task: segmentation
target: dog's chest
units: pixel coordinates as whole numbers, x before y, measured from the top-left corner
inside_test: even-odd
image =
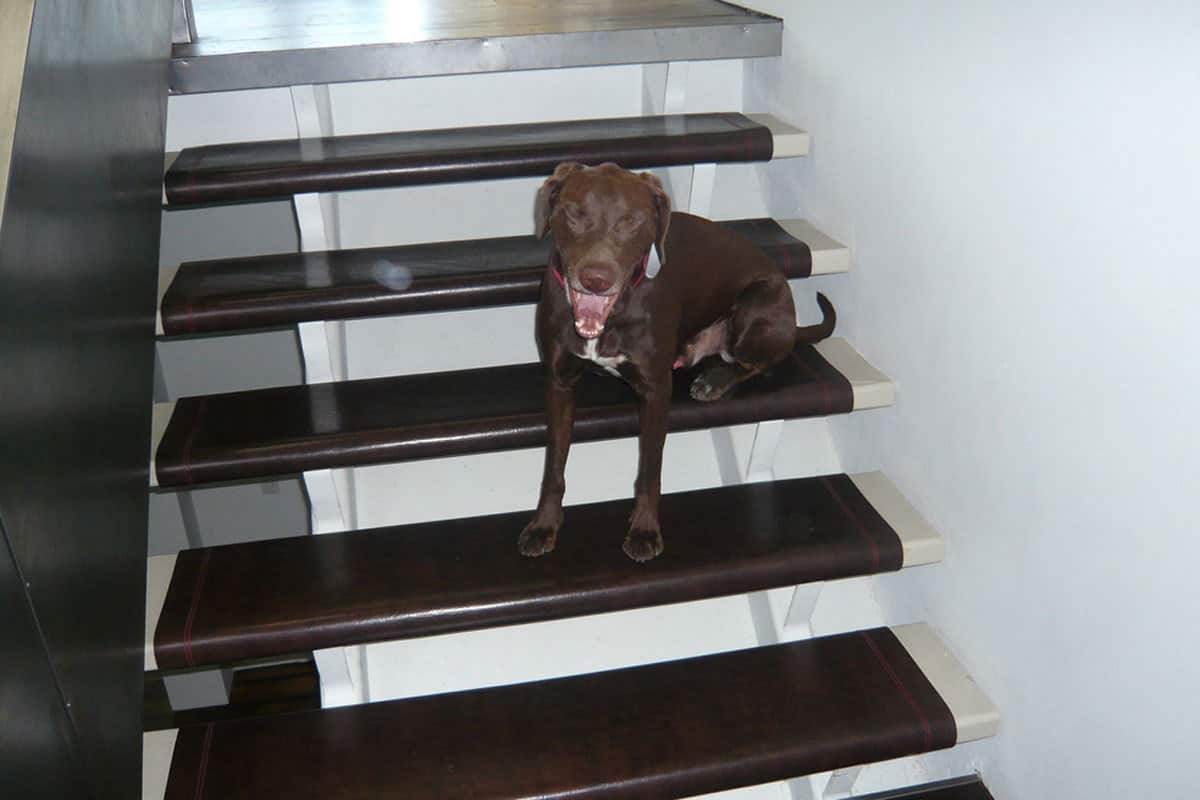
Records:
[[[600,338],[584,340],[582,351],[576,353],[580,357],[598,365],[614,376],[621,377],[618,367],[628,361],[627,357],[619,352],[609,355],[601,355],[601,350],[599,344]]]

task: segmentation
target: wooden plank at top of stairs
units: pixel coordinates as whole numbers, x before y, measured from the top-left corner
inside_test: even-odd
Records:
[[[247,202],[311,193],[550,175],[559,162],[615,162],[628,169],[691,164],[749,162],[807,154],[808,134],[766,114],[752,118],[733,112],[630,117],[488,126],[210,145],[184,149],[165,171],[164,186],[168,207]]]
[[[553,4],[523,0],[411,0],[402,4],[386,0],[194,0],[197,41],[173,47],[171,92],[190,93],[321,83],[533,69],[778,56],[782,47],[782,20],[717,0],[559,0]]]
[[[666,552],[649,564],[633,566],[619,546],[631,504],[626,500],[571,506],[567,511],[568,523],[553,554],[533,561],[517,553],[516,538],[532,511],[195,549],[149,559],[146,667],[150,669],[184,669],[232,663],[320,649],[676,603],[895,570],[941,559],[942,538],[918,516],[880,473],[853,476],[836,475],[724,487],[663,495],[660,517],[668,542]]]
[[[291,253],[222,260],[188,262],[162,271],[157,333],[170,336],[235,332],[297,323],[474,308],[536,302],[548,261],[550,243],[531,236],[522,236],[321,252]],[[750,240],[780,265],[791,279],[848,270],[849,250],[802,220],[776,221],[767,218],[724,221],[720,224]]]
[[[546,432],[542,364],[534,363],[478,369],[264,389],[176,400],[165,428],[154,427],[152,479],[157,486],[186,486],[217,482],[254,480],[318,469],[364,465],[543,446]],[[732,395],[714,403],[696,402],[687,391],[696,369],[677,370],[667,425],[672,432],[769,420],[829,415],[890,404],[895,393],[890,382],[838,338],[814,346],[798,345],[790,358],[738,386]],[[639,429],[637,400],[623,380],[587,371],[578,384],[573,441],[592,441],[636,435]]]
[[[302,713],[218,723],[146,735],[146,797],[172,800],[211,798],[487,797],[496,800],[523,798],[631,798],[692,796],[945,748],[965,740],[957,728],[956,709],[922,671],[923,653],[912,651],[892,629],[880,628],[803,641],[545,681]],[[938,641],[932,632],[915,639]]]

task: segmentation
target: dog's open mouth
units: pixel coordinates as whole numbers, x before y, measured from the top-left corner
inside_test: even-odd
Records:
[[[619,292],[611,295],[597,295],[579,291],[572,287],[568,287],[570,298],[575,320],[575,329],[580,336],[586,339],[599,337],[604,330],[607,319],[619,296]]]

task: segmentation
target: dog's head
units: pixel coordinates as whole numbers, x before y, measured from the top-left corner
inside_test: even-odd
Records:
[[[559,165],[540,189],[537,206],[537,231],[539,238],[549,232],[553,235],[569,300],[573,309],[577,334],[585,338],[599,337],[620,294],[644,266],[651,247],[656,246],[660,263],[666,265],[665,243],[671,210],[670,201],[657,177],[649,173],[635,174],[610,163],[591,168],[570,161]]]

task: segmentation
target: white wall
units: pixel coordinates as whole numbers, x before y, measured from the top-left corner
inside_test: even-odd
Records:
[[[786,173],[766,173],[775,215],[800,212],[853,248],[853,273],[827,285],[841,313],[842,332],[901,388],[896,409],[839,422],[834,433],[846,468],[881,466],[948,539],[944,566],[878,582],[878,594],[897,622],[924,617],[941,629],[1003,713],[1001,736],[933,761],[946,774],[978,766],[999,800],[1190,797],[1200,695],[1200,596],[1194,571],[1200,552],[1193,508],[1200,481],[1196,464],[1200,274],[1200,3],[968,3],[754,0],[752,6],[785,17],[785,58],[747,67],[747,105],[768,107],[810,128],[813,154]]]

